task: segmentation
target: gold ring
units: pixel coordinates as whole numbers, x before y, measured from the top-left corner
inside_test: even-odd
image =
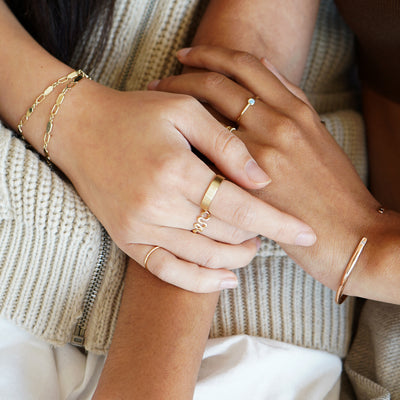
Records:
[[[247,103],[243,109],[238,117],[237,117],[236,121],[238,124],[240,120],[244,114],[248,109],[250,106],[254,106],[254,105],[256,101],[259,97],[260,96],[255,96],[257,97],[252,97],[247,100]]]
[[[154,247],[150,250],[149,251],[146,255],[145,259],[144,260],[144,268],[148,270],[147,264],[148,260],[152,253],[156,251],[156,250],[160,248],[159,246],[156,246]]]
[[[225,178],[219,175],[216,175],[207,188],[201,202],[200,207],[202,211],[208,211],[212,201],[214,198],[222,182]]]
[[[230,126],[226,126],[226,130],[227,128],[231,133],[237,130],[235,127]]]
[[[203,210],[201,210],[201,212],[193,226],[194,227],[191,232],[196,233],[200,233],[207,227],[207,223],[210,218],[211,218],[211,213],[210,215],[209,211]]]

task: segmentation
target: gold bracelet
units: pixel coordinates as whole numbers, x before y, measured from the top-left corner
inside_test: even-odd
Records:
[[[70,79],[65,87],[58,96],[55,103],[52,108],[50,114],[49,120],[47,124],[43,139],[43,148],[44,154],[49,165],[51,166],[51,161],[50,156],[48,150],[48,146],[52,135],[51,135],[53,127],[54,119],[58,112],[62,103],[63,103],[66,93],[70,90],[83,78],[90,79],[88,75],[81,70],[77,70],[70,74]]]
[[[349,261],[345,269],[339,286],[336,295],[335,300],[337,304],[342,304],[347,297],[347,295],[343,295],[344,288],[347,282],[349,277],[355,266],[367,242],[367,238],[363,237],[358,244]]]
[[[17,126],[17,129],[22,139],[25,140],[22,129],[24,124],[28,121],[30,117],[39,104],[43,102],[53,91],[56,87],[60,85],[68,82],[77,77],[83,71],[79,70],[78,71],[74,71],[67,75],[60,78],[45,89],[35,100],[33,104],[29,107],[25,113],[21,118]]]

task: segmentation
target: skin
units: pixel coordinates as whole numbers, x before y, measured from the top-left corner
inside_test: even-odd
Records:
[[[197,294],[183,290],[159,280],[139,266],[132,263],[128,268],[123,298],[117,327],[109,354],[94,399],[122,399],[175,400],[192,398],[197,375],[219,293]]]
[[[258,233],[295,243],[298,234],[303,234],[303,244],[312,245],[316,237],[307,225],[266,205],[225,180],[212,204],[213,217],[206,232],[207,236],[188,233],[199,211],[199,204],[206,187],[215,174],[208,167],[196,161],[197,168],[190,169],[199,171],[192,194],[182,193],[182,188],[188,188],[185,178],[177,179],[177,172],[188,170],[188,157],[193,165],[193,155],[188,151],[190,142],[206,154],[226,177],[248,189],[264,187],[270,178],[252,162],[252,158],[239,140],[209,116],[197,102],[187,96],[150,93],[120,93],[84,79],[69,93],[58,115],[52,140],[49,149],[53,162],[65,172],[81,195],[122,248],[141,264],[151,245],[157,244],[173,250],[174,242],[187,251],[188,264],[183,254],[176,248],[179,258],[168,250],[158,250],[148,262],[149,270],[169,282],[197,291],[217,291],[224,281],[235,287],[236,279],[232,273],[223,269],[204,269],[203,265],[220,267],[230,256],[233,261],[229,268],[247,264],[256,251],[258,242],[253,236]],[[218,294],[200,296],[163,284],[130,259],[121,311],[113,347],[109,355],[96,398],[132,398],[132,389],[136,398],[160,398],[160,393],[167,393],[174,399],[191,397],[211,319]],[[0,64],[0,117],[10,126],[16,126],[23,112],[49,83],[70,72],[70,68],[52,57],[33,41],[17,22],[2,1],[0,1],[0,52],[8,62]],[[153,228],[148,237],[126,238],[126,233],[134,234],[126,224],[126,220],[136,227],[136,231],[145,232],[155,221],[143,221],[126,212],[132,198],[150,199],[155,193],[144,191],[160,182],[171,181],[172,177],[182,185],[166,193],[165,214],[170,217],[172,208],[181,209],[173,195],[180,192],[185,204],[192,204],[183,223],[177,227],[186,230],[185,241],[179,240],[179,232],[168,232],[157,240]],[[173,147],[180,146],[185,157],[176,162],[174,158],[164,159],[155,153],[151,158],[163,161],[158,166],[149,165],[142,171],[156,170],[160,175],[141,176],[145,186],[135,193],[129,183],[132,178],[131,169],[121,172],[121,165],[133,166],[138,160],[131,157],[148,153],[167,136],[174,143]],[[127,120],[128,110],[138,108],[138,103],[146,116],[143,122],[137,121],[141,135],[148,121],[157,121],[157,117],[169,121],[160,137],[153,137],[145,149],[138,150],[143,143],[136,143],[131,121]],[[24,129],[24,136],[41,153],[43,128],[46,124],[51,106],[61,88],[57,88],[48,101],[41,104]],[[142,216],[153,215],[146,202],[140,203]],[[130,132],[128,136],[119,135],[119,142],[111,133],[117,131],[123,134]],[[251,218],[244,212],[251,209],[260,211],[259,215],[253,211]],[[159,132],[161,124],[156,122],[157,130],[147,125],[148,130]],[[172,152],[165,151],[168,142],[161,146],[162,154]],[[156,115],[145,112],[146,108],[157,111]],[[104,164],[104,160],[114,162],[114,167]],[[169,224],[160,218],[157,222],[164,226]],[[107,192],[102,191],[105,180],[108,184]],[[237,246],[224,246],[221,240]],[[173,131],[172,126],[180,126],[179,132]],[[173,238],[168,246],[165,237]],[[308,241],[304,242],[304,233],[308,234]],[[138,351],[149,347],[154,351]],[[259,223],[268,219],[269,225]],[[117,197],[109,197],[110,193],[116,193]],[[181,281],[183,271],[187,279]],[[232,208],[232,200],[238,205]],[[137,152],[128,152],[131,147]],[[142,372],[153,371],[153,375]],[[132,351],[134,342],[136,351]]]
[[[299,78],[299,73],[296,74],[291,72],[292,68],[296,69],[296,66],[292,67],[287,69],[286,74],[286,75],[290,77],[292,81],[296,82]],[[273,60],[276,65],[278,65],[280,64],[278,54],[282,54],[278,52],[278,53],[274,55],[273,51],[271,57],[268,57]],[[263,55],[267,54],[267,49],[266,51]],[[183,320],[183,325],[185,325],[184,321]],[[37,91],[34,92],[37,93]],[[190,313],[186,314],[189,315],[189,314]],[[41,90],[40,88],[39,91]]]
[[[398,267],[400,239],[400,214],[390,209],[382,215],[377,212],[380,204],[365,187],[348,158],[321,123],[317,114],[307,103],[304,94],[276,71],[265,59],[263,64],[256,58],[230,50],[214,47],[200,46],[179,52],[178,56],[181,62],[192,67],[211,70],[215,72],[188,75],[166,78],[151,88],[173,92],[189,94],[205,101],[229,120],[233,120],[244,101],[256,92],[260,98],[250,113],[241,119],[237,134],[246,144],[252,154],[271,176],[273,182],[267,188],[257,191],[257,196],[266,201],[283,205],[286,211],[299,215],[314,228],[318,236],[318,243],[308,250],[281,244],[288,254],[311,275],[325,285],[336,291],[344,268],[361,238],[366,235],[369,241],[345,290],[346,294],[399,304],[400,271]]]
[[[118,326],[96,394],[95,399],[110,398],[165,399],[170,398],[175,400],[192,398],[200,363],[216,302],[216,296],[204,294],[200,297],[193,293],[186,292],[185,296],[176,288],[166,286],[161,292],[159,288],[162,283],[154,280],[152,276],[131,265],[129,269]],[[232,29],[232,24],[223,25],[220,21],[225,17],[228,21],[238,15],[243,17],[241,23],[247,24],[246,18],[253,18],[263,7],[248,7],[249,2],[243,7],[244,2],[228,1],[212,1],[199,27],[194,43],[217,43],[244,50],[257,43],[255,47],[261,56],[272,52],[273,46],[267,47],[265,42],[259,40],[262,36],[255,30]],[[303,30],[305,46],[296,43],[295,48],[307,52],[313,28]],[[137,325],[137,318],[128,317],[138,312],[137,304],[145,303],[146,307],[139,308],[141,315],[140,321],[146,324]],[[294,71],[293,79],[300,75],[302,66],[296,63],[298,70]],[[316,15],[316,9],[309,9],[310,18]],[[281,40],[285,39],[288,45],[292,39],[283,35]],[[179,350],[171,353],[170,349],[179,346]],[[129,289],[139,282],[137,290]],[[157,305],[153,309],[148,307],[148,303]],[[272,16],[267,13],[264,17],[268,20]],[[311,18],[310,27],[315,23]],[[190,71],[191,67],[186,67],[186,72]],[[132,352],[132,343],[136,344]],[[144,303],[142,296],[147,296]],[[160,312],[160,307],[167,312]],[[147,334],[150,326],[151,335]],[[151,340],[156,335],[157,341]],[[146,349],[157,349],[150,352]],[[151,374],[143,373],[151,370]],[[235,27],[240,23],[236,20]],[[239,13],[237,7],[242,7]],[[181,334],[175,334],[178,329]],[[231,42],[226,40],[231,37]]]
[[[156,245],[162,248],[152,259],[149,268],[156,275],[172,284],[197,292],[211,292],[227,286],[236,287],[236,277],[229,269],[245,266],[254,256],[257,249],[257,234],[292,243],[312,245],[317,237],[305,223],[264,203],[238,186],[252,189],[264,187],[270,179],[256,164],[241,141],[222,126],[192,97],[172,94],[143,92],[120,92],[85,79],[68,93],[54,122],[54,133],[48,148],[52,161],[67,175],[79,194],[122,250],[141,265],[149,249]],[[16,126],[21,116],[40,92],[52,82],[69,73],[71,69],[51,56],[27,34],[2,1],[0,1],[0,54],[9,61],[0,65],[0,118],[10,126]],[[215,176],[214,171],[190,151],[191,144],[211,160],[227,179],[222,183],[209,211],[214,215],[203,235],[193,235],[190,231],[199,213],[199,205],[205,189]],[[43,131],[47,123],[51,107],[62,87],[58,87],[35,111],[23,131],[26,138],[38,151],[42,153]],[[142,113],[133,115],[130,111],[139,108]],[[262,224],[263,220],[271,221],[268,225]],[[178,214],[170,212],[175,209],[180,210]],[[309,234],[305,241],[304,234]]]
[[[305,195],[308,190],[315,190],[312,186],[326,185],[325,179],[332,179],[339,194],[338,198],[341,202],[344,197],[352,197],[355,193],[349,193],[344,190],[347,184],[355,188],[358,197],[365,206],[366,212],[364,216],[368,222],[369,226],[360,225],[360,215],[359,204],[354,202],[350,213],[339,204],[339,208],[346,219],[350,219],[350,224],[344,224],[346,230],[341,233],[354,242],[346,242],[347,247],[343,249],[343,261],[337,260],[337,253],[330,256],[335,261],[332,268],[327,268],[330,274],[318,273],[333,289],[337,289],[338,279],[342,272],[343,265],[353,250],[352,246],[358,242],[360,236],[368,231],[369,245],[365,250],[354,274],[346,287],[346,293],[359,293],[369,297],[378,289],[379,295],[391,301],[398,301],[397,292],[398,284],[395,279],[398,273],[394,267],[392,272],[387,266],[399,264],[393,255],[398,247],[398,215],[390,212],[384,216],[378,216],[375,212],[375,208],[379,204],[365,189],[356,175],[348,160],[332,141],[325,130],[321,126],[317,117],[310,108],[292,98],[299,110],[287,123],[297,130],[301,127],[296,122],[301,122],[303,127],[307,126],[307,131],[311,127],[314,134],[318,135],[317,145],[322,136],[327,149],[319,148],[323,154],[329,150],[334,150],[334,157],[330,157],[334,175],[346,177],[345,181],[338,181],[329,169],[323,168],[323,173],[319,177],[312,174],[317,180],[310,182],[310,166],[304,169],[305,174],[300,175],[306,178],[300,186],[304,188]],[[396,188],[400,187],[397,177],[391,172],[393,167],[398,166],[393,170],[398,171],[400,157],[390,156],[390,163],[386,156],[395,152],[398,146],[393,147],[397,135],[393,135],[393,141],[389,132],[395,132],[399,125],[398,117],[400,113],[396,105],[378,96],[364,87],[363,94],[369,143],[373,145],[373,150],[370,154],[372,190],[373,194],[385,204],[390,204],[394,210],[399,209],[399,201],[393,202],[393,198],[398,198]],[[249,51],[255,53],[258,59],[266,55],[292,82],[299,82],[304,64],[299,62],[290,65],[279,57],[279,49],[274,49],[272,37],[265,31],[260,41],[261,35],[250,36],[254,30],[248,29],[239,29],[241,24],[246,27],[246,15],[255,18],[253,7],[248,7],[237,12],[235,5],[230,2],[230,7],[223,9],[223,2],[213,2],[208,10],[200,27],[195,43],[199,44],[203,41]],[[223,82],[227,81],[214,75],[210,79],[201,77],[198,82],[194,81],[190,84],[184,80],[181,84],[165,81],[151,85],[153,89],[175,90],[196,95],[204,100],[206,95],[210,95],[209,101],[217,107],[216,96],[215,92],[221,92],[225,95]],[[274,169],[268,161],[265,152],[264,144],[265,138],[261,136],[254,137],[257,133],[257,126],[261,126],[258,120],[252,121],[247,118],[242,121],[239,133],[253,151],[258,154],[259,162],[266,167],[269,173]],[[289,192],[285,194],[287,188],[279,189],[278,185],[274,184],[275,180],[285,187],[285,174],[290,173],[289,178],[299,179],[299,168],[290,170],[289,163],[284,173],[276,168],[276,178],[268,188],[257,193],[260,196],[270,199],[275,195],[287,204],[294,205],[298,204],[298,186],[295,194]],[[289,42],[285,46],[290,46],[290,41],[298,40],[302,43],[296,43],[294,50],[302,48],[304,53],[299,55],[300,60],[305,60],[311,34],[306,22],[301,35],[290,36],[281,35],[279,39]],[[303,93],[282,76],[270,62],[263,60],[264,66],[292,93],[309,106],[308,102]],[[238,102],[230,91],[229,105],[223,109],[220,104],[219,111],[232,119],[240,112],[245,98],[249,93],[239,95]],[[322,245],[310,250],[308,256],[305,252],[297,255],[298,261],[307,264],[315,258],[326,267],[326,254]],[[331,226],[339,225],[336,221],[331,225],[332,219],[341,213],[336,210],[332,210],[324,216],[329,223],[323,228],[324,246],[332,242]],[[306,207],[300,202],[299,212],[309,211],[313,213],[304,216],[311,219],[315,216],[314,222],[316,226],[321,225],[321,217],[308,203]],[[181,55],[180,60],[186,64],[187,71],[194,71],[196,67],[217,69],[214,64],[196,64]],[[181,383],[185,388],[187,382],[180,377],[176,380],[166,381],[165,394],[172,388],[179,391]],[[264,26],[273,26],[277,20],[274,13],[270,12],[263,16]],[[193,316],[200,318],[195,305],[186,315],[187,321],[180,321],[189,326]],[[303,9],[305,15],[316,15],[315,2],[309,2],[310,9]],[[341,161],[343,174],[336,171],[337,163],[332,160],[336,157]],[[310,157],[317,148],[313,147],[313,141],[309,142],[305,148],[311,152]],[[329,204],[332,192],[328,189],[327,196],[321,199]],[[208,94],[200,93],[198,88],[206,84]],[[299,115],[305,113],[308,120],[298,121]],[[278,28],[285,32],[285,26],[277,24],[274,34]],[[391,180],[380,180],[383,171],[383,176],[390,176]],[[296,137],[301,144],[303,137],[296,132]],[[257,15],[262,14],[263,8],[257,7]],[[307,24],[312,27],[315,23],[311,18]],[[225,23],[212,24],[218,18]],[[275,85],[278,94],[284,88]],[[193,378],[186,374],[187,381],[194,382]],[[215,299],[205,299],[211,306]],[[392,182],[394,185],[384,184],[379,185],[379,182]],[[302,166],[309,157],[303,157],[301,161]],[[291,196],[296,196],[296,202],[289,201]],[[266,46],[269,37],[273,46]],[[276,7],[270,11],[279,12],[280,8]],[[182,394],[182,398],[191,398],[189,391],[186,397]],[[152,355],[147,353],[146,358],[152,360]],[[181,356],[184,361],[188,355],[183,353]],[[271,134],[266,142],[271,145]],[[224,65],[229,64],[229,60],[224,59]],[[228,75],[233,74],[232,70],[227,70]],[[310,269],[310,273],[315,273],[316,269]],[[388,286],[381,283],[386,279]],[[374,271],[374,265],[378,265],[378,269]],[[212,16],[211,9],[217,14]],[[311,165],[319,170],[320,166]],[[296,256],[292,249],[286,248],[290,251]],[[250,59],[247,54],[243,59]],[[245,76],[242,81],[245,87]],[[326,193],[323,189],[318,193]],[[224,36],[222,32],[230,33]],[[232,38],[231,44],[227,38]],[[279,140],[274,145],[280,145]],[[192,370],[195,377],[197,372]],[[287,154],[293,156],[292,151]],[[252,63],[257,64],[253,58]],[[287,151],[292,150],[286,146]],[[388,140],[382,140],[382,136]],[[354,213],[356,220],[352,218]],[[296,16],[290,17],[295,20]],[[235,65],[233,70],[237,70]],[[197,87],[196,91],[193,86]],[[189,352],[193,351],[192,347]]]

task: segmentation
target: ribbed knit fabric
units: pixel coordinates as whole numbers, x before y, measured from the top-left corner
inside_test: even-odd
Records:
[[[400,306],[370,301],[366,301],[361,314],[357,334],[345,364],[345,369],[358,399],[367,400],[400,400],[400,394]]]
[[[69,340],[72,328],[81,309],[83,296],[94,267],[99,245],[100,226],[71,188],[52,173],[2,127],[1,144],[2,180],[0,184],[1,235],[0,308],[1,313],[32,332],[56,344],[62,344]],[[211,332],[212,337],[243,333],[271,338],[312,348],[325,350],[342,356],[346,354],[350,337],[353,309],[351,298],[339,307],[334,302],[334,293],[314,280],[293,263],[276,244],[265,239],[258,255],[248,267],[238,271],[239,289],[223,292],[215,315]],[[176,50],[190,43],[191,35],[206,3],[201,0],[151,0],[145,1],[117,0],[115,17],[110,37],[93,76],[101,82],[116,88],[129,90],[144,89],[149,81],[176,72],[178,67],[175,57]],[[321,112],[329,130],[339,142],[353,161],[362,177],[366,176],[365,151],[362,122],[358,113],[351,110],[356,103],[356,96],[347,73],[353,57],[350,34],[330,2],[323,0],[309,59],[302,84],[316,107]],[[113,256],[88,330],[87,347],[102,352],[109,343],[115,319],[115,306],[120,296],[123,258],[114,247]],[[77,51],[76,59],[80,59],[83,69],[90,63],[93,42],[100,33],[95,33],[90,42]]]
[[[83,300],[98,257],[101,237],[101,226],[72,188],[55,174],[34,154],[26,149],[23,143],[12,136],[10,131],[0,125],[0,315],[13,321],[19,326],[55,345],[62,345],[70,341],[74,327],[83,310]],[[125,266],[125,257],[116,246],[112,244],[106,270],[106,276],[90,321],[97,329],[89,329],[86,344],[88,349],[101,352],[109,346],[118,310],[119,299],[122,291],[122,278]]]

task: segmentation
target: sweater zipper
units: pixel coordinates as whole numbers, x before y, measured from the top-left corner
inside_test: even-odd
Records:
[[[144,13],[144,17],[141,21],[138,31],[137,35],[137,39],[135,43],[132,47],[128,60],[125,64],[121,77],[117,86],[118,90],[124,90],[125,88],[128,77],[129,77],[140,47],[144,38],[145,34],[146,28],[148,28],[148,23],[153,12],[156,4],[158,0],[151,0],[147,6]]]
[[[103,226],[102,229],[102,233],[100,250],[98,256],[96,265],[90,283],[86,292],[83,304],[83,312],[76,325],[71,340],[71,344],[80,347],[84,347],[86,331],[96,298],[102,283],[104,276],[106,264],[108,260],[111,244],[111,240]]]

